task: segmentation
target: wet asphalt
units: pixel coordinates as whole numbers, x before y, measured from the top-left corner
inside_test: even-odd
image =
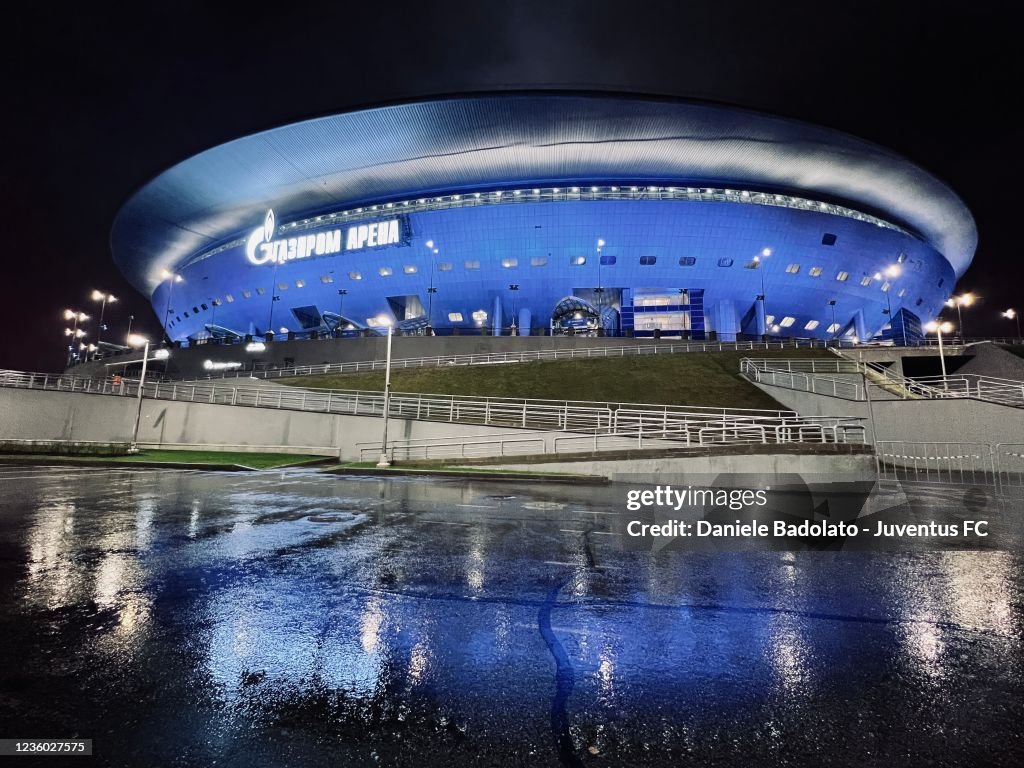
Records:
[[[876,552],[701,552],[628,550],[608,523],[616,512],[609,489],[448,479],[335,477],[308,471],[241,473],[0,466],[0,738],[92,738],[95,756],[67,760],[67,765],[154,766],[450,766],[669,765],[760,766],[1024,765],[1024,562],[1019,549]],[[960,491],[922,490],[926,503],[958,503]],[[1019,527],[1020,503],[1000,506],[1004,526]],[[58,766],[59,757],[11,763]]]

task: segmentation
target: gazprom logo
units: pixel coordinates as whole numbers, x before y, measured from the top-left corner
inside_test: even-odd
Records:
[[[335,254],[342,251],[342,230],[337,229],[274,240],[276,220],[273,210],[268,210],[263,225],[252,232],[246,244],[246,256],[250,263],[257,265],[271,263],[278,264],[297,259]],[[358,250],[368,247],[376,247],[401,244],[401,230],[399,218],[375,223],[354,225],[348,228],[345,240],[345,250]]]

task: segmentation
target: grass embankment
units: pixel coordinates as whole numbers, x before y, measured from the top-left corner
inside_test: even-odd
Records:
[[[0,455],[0,460],[51,460],[63,463],[136,464],[170,464],[220,466],[240,466],[256,469],[269,469],[324,461],[326,457],[291,454],[174,450],[147,450],[138,454],[105,456],[65,455],[52,455],[21,453],[17,454]]]
[[[713,407],[781,409],[781,405],[738,375],[740,358],[777,357],[781,358],[830,357],[828,350],[787,349],[770,351],[689,353],[470,366],[449,366],[392,371],[392,391],[407,393],[438,393],[476,396],[646,403]],[[384,387],[384,372],[318,375],[275,380],[283,384],[300,387],[379,391]]]

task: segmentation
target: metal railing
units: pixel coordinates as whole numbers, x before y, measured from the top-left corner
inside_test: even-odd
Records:
[[[571,433],[556,431],[520,432],[503,435],[486,434],[442,436],[431,438],[389,440],[386,451],[392,460],[490,457],[652,449],[686,448],[728,445],[815,443],[865,444],[866,430],[861,418],[823,417],[804,419],[797,417],[742,417],[734,419],[713,415],[702,419],[694,417],[685,424],[650,421],[644,426],[637,425],[617,430],[576,430]],[[381,450],[381,442],[361,442],[356,445],[361,459],[377,458]]]
[[[736,430],[739,426],[760,425],[765,426],[772,442],[801,441],[801,433],[792,431],[795,425],[820,424],[824,440],[849,441],[856,419],[803,419],[791,410],[705,408],[656,404],[504,398],[485,398],[440,394],[391,393],[389,415],[418,420],[468,423],[538,430],[587,431],[649,436],[700,442],[700,429]],[[310,389],[229,385],[211,382],[146,381],[142,395],[152,399],[354,415],[382,416],[385,398],[381,392],[353,390]],[[95,379],[0,370],[0,386],[133,397],[138,393],[138,381],[128,379]]]
[[[874,445],[880,480],[916,481],[961,484],[997,484],[999,480],[997,458],[1000,454],[1001,446],[986,443],[954,442],[879,441]]]
[[[392,359],[392,370],[412,368],[499,364],[526,362],[668,354],[680,354],[694,352],[779,350],[792,349],[824,349],[830,347],[853,346],[841,340],[830,341],[809,339],[793,339],[782,341],[755,341],[719,342],[669,341],[629,345],[541,350],[532,350],[454,355],[442,355]],[[293,366],[283,368],[236,370],[219,372],[187,380],[202,380],[240,378],[287,378],[314,375],[367,372],[386,369],[386,359],[364,361]]]
[[[813,360],[782,360],[745,358],[740,361],[740,372],[749,379],[762,383],[853,400],[864,400],[864,384],[903,399],[931,399],[968,398],[1015,407],[1024,407],[1024,382],[972,374],[909,378],[895,373],[888,368],[876,363],[862,363],[844,358]],[[842,379],[826,375],[828,373],[852,374],[860,377]]]
[[[943,397],[952,397],[971,398],[1018,407],[1024,407],[1024,381],[1005,379],[974,374],[956,374],[946,377],[938,376],[917,378],[916,381],[934,391],[941,392]]]
[[[997,444],[993,446],[994,461],[997,474],[996,478],[999,485],[1005,487],[1011,487],[1024,488],[1024,442],[1014,444]]]

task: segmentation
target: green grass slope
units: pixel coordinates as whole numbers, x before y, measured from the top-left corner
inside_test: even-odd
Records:
[[[392,391],[407,393],[438,393],[478,396],[645,403],[716,407],[781,409],[781,405],[738,375],[740,359],[744,357],[777,357],[782,358],[831,356],[827,350],[780,350],[782,351],[692,353],[470,366],[450,366],[392,371]],[[384,384],[384,372],[372,372],[298,377],[274,381],[298,387],[382,391]]]

